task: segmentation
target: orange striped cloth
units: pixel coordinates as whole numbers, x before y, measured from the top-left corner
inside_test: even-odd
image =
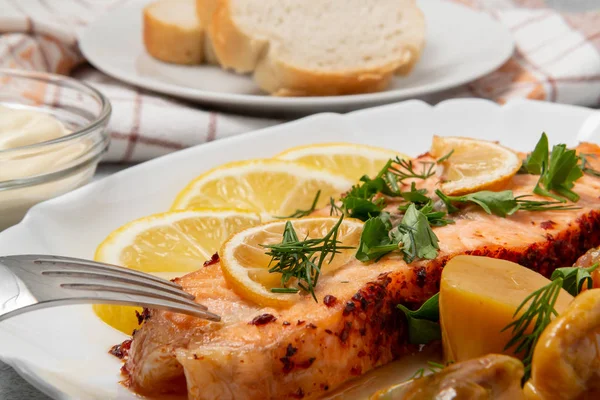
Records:
[[[76,77],[92,84],[108,96],[113,104],[113,115],[109,127],[113,141],[105,161],[141,161],[197,144],[249,131],[280,122],[273,120],[223,114],[204,110],[168,97],[151,94],[117,81],[88,66],[76,68],[85,61],[78,50],[76,37],[79,31],[100,13],[123,4],[129,0],[0,0],[0,67],[5,67],[54,72],[64,74],[73,73]],[[591,106],[600,106],[600,3],[597,12],[565,14],[546,7],[543,0],[452,0],[479,10],[488,12],[512,31],[517,45],[515,55],[498,70],[472,83],[427,97],[428,101],[434,102],[453,97],[483,97],[502,103],[511,98],[517,97]]]

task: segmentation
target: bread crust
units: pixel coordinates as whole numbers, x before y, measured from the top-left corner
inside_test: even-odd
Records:
[[[254,71],[261,55],[268,45],[266,41],[259,40],[251,38],[239,29],[234,22],[231,17],[229,0],[216,0],[217,4],[207,29],[211,38],[214,52],[222,67],[227,69],[231,69],[238,73],[248,73]]]
[[[210,26],[213,14],[220,0],[196,0],[196,12],[202,26],[205,30],[204,41],[204,61],[209,64],[218,65],[220,64],[213,47],[212,42],[208,28]]]
[[[193,65],[202,63],[204,56],[204,33],[199,24],[192,29],[184,28],[174,24],[170,24],[163,21],[153,15],[152,10],[154,3],[144,7],[143,16],[143,40],[146,49],[151,56],[165,62],[189,65]]]
[[[254,79],[262,90],[277,96],[326,96],[370,93],[385,90],[389,85],[394,74],[403,75],[410,73],[420,56],[423,46],[405,45],[401,56],[395,60],[384,65],[343,71],[329,71],[301,68],[277,58],[275,47],[265,40],[250,36],[240,30],[231,16],[231,0],[211,0],[218,3],[212,16],[208,29],[216,55],[222,66],[240,73],[254,72]],[[424,25],[423,13],[416,6],[411,12],[411,18],[420,18]],[[424,42],[421,34],[420,41]],[[202,2],[207,0],[197,0]]]

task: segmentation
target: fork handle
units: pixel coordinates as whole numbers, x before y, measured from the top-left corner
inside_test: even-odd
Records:
[[[2,263],[2,259],[0,257],[0,320],[2,320],[2,316],[11,312],[38,302],[18,276],[12,272],[9,268]]]

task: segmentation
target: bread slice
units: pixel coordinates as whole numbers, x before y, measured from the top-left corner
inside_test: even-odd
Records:
[[[199,64],[203,62],[204,54],[204,33],[197,15],[195,0],[160,0],[150,4],[144,8],[143,17],[143,32],[144,44],[149,54],[158,59],[167,62],[179,64]]]
[[[217,3],[207,27],[217,57],[222,66],[240,73],[254,72],[254,78],[261,89],[273,94],[283,96],[338,95],[374,92],[386,88],[395,73],[408,74],[419,58],[425,42],[425,23],[423,15],[414,0],[212,0]]]
[[[196,12],[202,26],[207,27],[210,25],[214,12],[218,4],[219,0],[196,0]],[[210,32],[206,31],[204,41],[204,50],[205,62],[212,64],[218,65],[219,62],[213,48],[211,39]]]

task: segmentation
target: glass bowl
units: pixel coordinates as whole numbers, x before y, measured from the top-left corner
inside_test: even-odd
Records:
[[[33,110],[49,114],[61,121],[70,133],[60,138],[20,147],[0,150],[0,231],[20,221],[30,207],[38,203],[73,190],[89,182],[94,175],[98,162],[108,147],[110,139],[106,128],[111,112],[111,107],[107,98],[97,90],[86,84],[68,77],[45,73],[6,69],[0,69],[0,105],[13,108]]]

